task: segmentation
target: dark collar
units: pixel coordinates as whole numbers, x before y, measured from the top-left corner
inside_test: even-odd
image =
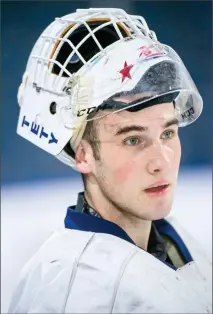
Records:
[[[84,196],[84,192],[78,194],[78,200],[76,206],[70,206],[67,211],[67,214],[65,218],[65,227],[71,229],[81,230],[94,232],[99,233],[105,233],[110,234],[123,239],[135,245],[134,241],[132,240],[124,230],[114,223],[110,221],[103,219],[100,214],[95,211],[87,202]],[[164,241],[160,235],[154,222],[152,224],[148,246],[148,252],[163,262],[166,262],[167,256]]]

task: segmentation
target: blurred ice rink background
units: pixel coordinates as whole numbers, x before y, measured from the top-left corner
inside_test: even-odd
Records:
[[[204,100],[204,108],[203,113],[199,120],[191,126],[180,130],[180,135],[182,142],[182,160],[178,186],[172,213],[179,219],[182,224],[196,239],[211,258],[212,252],[212,99],[211,86],[212,54],[212,1],[136,1],[118,0],[94,1],[9,1],[3,1],[2,6],[2,114],[2,184],[1,211],[2,233],[1,260],[2,264],[1,273],[1,313],[6,313],[11,294],[21,269],[26,262],[55,229],[63,228],[63,220],[68,206],[76,203],[77,193],[82,190],[82,184],[78,174],[52,157],[16,135],[16,127],[18,115],[17,92],[29,53],[35,41],[45,26],[55,18],[74,11],[78,8],[93,7],[120,7],[128,9],[131,14],[144,15],[151,29],[155,30],[159,39],[172,47],[179,53],[192,76]]]

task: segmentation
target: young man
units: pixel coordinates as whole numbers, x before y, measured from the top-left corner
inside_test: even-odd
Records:
[[[24,268],[11,302],[9,313],[211,313],[211,264],[192,238],[172,219],[165,218],[171,210],[181,155],[178,127],[190,124],[198,118],[202,110],[202,99],[181,60],[173,49],[159,42],[142,17],[129,15],[121,9],[89,9],[77,11],[53,22],[41,35],[32,50],[18,95],[20,111],[17,133],[80,172],[83,176],[85,191],[79,194],[77,205],[69,207],[65,220],[65,229],[54,234]]]

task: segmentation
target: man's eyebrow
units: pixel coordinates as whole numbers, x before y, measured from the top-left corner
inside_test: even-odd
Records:
[[[173,118],[171,119],[166,122],[165,123],[163,126],[163,128],[167,128],[173,125],[179,125],[179,122],[177,118]]]
[[[143,132],[148,130],[148,127],[137,125],[131,125],[127,126],[121,127],[116,131],[115,135],[119,135],[128,133],[132,131],[138,131]],[[174,118],[172,118],[164,123],[163,128],[167,128],[173,125],[178,125],[179,123],[178,119]]]
[[[145,127],[137,125],[131,125],[129,126],[121,127],[116,131],[115,135],[118,135],[125,134],[132,131],[138,131],[143,132],[148,130],[148,127]]]

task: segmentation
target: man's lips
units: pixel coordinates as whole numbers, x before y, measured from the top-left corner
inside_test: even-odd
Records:
[[[162,195],[165,193],[170,185],[169,183],[156,183],[152,185],[146,189],[144,191],[149,195],[157,196]]]

